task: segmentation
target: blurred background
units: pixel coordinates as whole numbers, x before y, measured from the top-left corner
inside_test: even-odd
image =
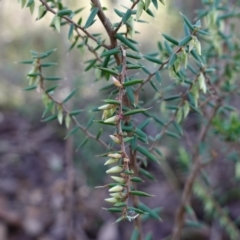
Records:
[[[41,99],[41,95],[34,91],[26,92],[22,90],[28,83],[26,77],[29,70],[29,65],[16,64],[18,61],[30,59],[30,50],[42,52],[56,48],[49,60],[59,63],[56,67],[45,70],[54,76],[62,76],[61,91],[56,97],[60,100],[67,96],[74,87],[78,87],[78,93],[68,106],[71,109],[85,109],[79,120],[85,126],[94,115],[90,110],[105,98],[104,93],[97,91],[104,83],[95,81],[95,76],[93,71],[85,72],[84,62],[91,58],[86,49],[75,49],[68,51],[71,44],[67,39],[67,29],[63,29],[60,34],[54,31],[49,27],[52,17],[50,13],[43,19],[36,22],[37,10],[32,16],[27,8],[21,9],[20,4],[16,1],[1,0],[0,5],[0,175],[0,240],[69,240],[73,239],[82,240],[130,240],[133,223],[112,224],[117,216],[101,209],[106,206],[104,200],[108,195],[106,191],[101,189],[94,189],[95,186],[103,185],[109,182],[103,163],[104,159],[95,156],[105,151],[97,142],[90,141],[82,148],[75,152],[78,144],[86,138],[79,130],[75,141],[70,138],[65,141],[66,129],[55,121],[47,124],[40,120],[44,109]],[[181,169],[181,176],[183,180],[178,176],[180,167],[176,164],[175,143],[168,139],[161,148],[167,158],[169,164],[158,167],[149,165],[150,170],[158,180],[151,182],[147,181],[140,186],[157,197],[144,200],[151,208],[162,207],[161,214],[163,221],[150,220],[144,224],[144,232],[152,231],[154,239],[162,239],[168,236],[171,232],[176,207],[179,202],[182,184],[185,177]],[[144,13],[143,18],[150,23],[135,26],[142,33],[136,35],[136,39],[141,45],[142,53],[157,50],[156,42],[162,39],[161,32],[177,37],[183,37],[182,20],[178,11],[182,12],[191,19],[195,18],[194,11],[201,5],[200,1],[184,0],[173,1],[167,0],[166,7],[160,6],[158,12],[153,10],[156,17],[153,19]],[[215,185],[221,194],[223,188],[231,188],[233,200],[223,203],[230,206],[229,210],[236,218],[240,211],[240,206],[235,197],[240,194],[235,185],[226,180],[234,170],[232,165],[221,162],[221,166],[213,170]],[[193,240],[208,239],[218,240],[229,239],[214,221],[214,228],[216,238],[209,238],[209,233],[204,231],[189,233],[185,239]],[[129,5],[129,1],[106,0],[101,3],[109,9],[107,14],[114,21],[119,20],[112,9],[124,4]],[[90,10],[90,3],[82,1],[76,5],[76,1],[68,0],[67,4],[73,9],[84,7]],[[199,218],[204,218],[200,201],[196,200],[195,203]],[[99,128],[98,124],[93,124],[89,130],[93,132],[98,132]],[[88,11],[84,10],[83,17],[87,18]],[[149,134],[157,129],[148,129]],[[177,170],[173,175],[171,168]],[[152,94],[150,89],[146,94]],[[106,133],[105,139],[109,138]]]

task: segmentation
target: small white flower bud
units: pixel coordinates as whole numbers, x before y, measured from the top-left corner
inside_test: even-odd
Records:
[[[111,176],[112,179],[119,183],[123,183],[124,182],[124,178],[115,176]]]
[[[123,85],[114,77],[112,77],[112,78],[114,85],[120,88],[123,88]]]
[[[109,156],[107,157],[116,158],[118,159],[122,157],[122,155],[118,153],[111,153],[107,155]]]
[[[112,139],[114,143],[120,144],[121,142],[119,138],[113,135],[109,135],[111,139]]]
[[[108,202],[110,203],[114,203],[113,204],[117,202],[117,199],[115,198],[108,198],[104,200]]]
[[[106,171],[106,173],[110,174],[117,173],[121,172],[123,169],[122,167],[116,166],[114,167],[113,167]]]
[[[115,123],[119,120],[119,116],[116,115],[116,116],[111,117],[105,120],[104,122],[107,123]]]
[[[116,158],[111,158],[107,160],[104,165],[112,164],[117,162],[119,160]]]
[[[109,192],[122,192],[124,188],[121,186],[119,185],[117,185],[109,189]]]

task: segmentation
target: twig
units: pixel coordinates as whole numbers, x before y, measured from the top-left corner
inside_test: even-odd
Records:
[[[50,100],[51,100],[62,109],[65,114],[70,116],[71,119],[80,130],[83,131],[86,136],[99,142],[103,147],[108,148],[108,145],[102,140],[98,138],[98,140],[95,135],[91,134],[86,128],[81,125],[75,117],[70,114],[70,112],[63,103],[54,98],[52,95],[47,92],[46,91],[44,84],[44,78],[42,74],[42,70],[40,64],[40,59],[38,59],[38,69],[40,76],[40,85],[39,85],[41,89],[47,96]]]
[[[107,49],[111,49],[117,47],[117,40],[114,33],[112,25],[108,18],[106,16],[102,8],[101,4],[99,0],[91,0],[91,1],[96,8],[97,6],[99,10],[98,12],[98,16],[104,27],[109,37],[111,44],[111,46]],[[118,66],[121,62],[120,58],[118,54],[115,54],[114,56],[117,64]]]
[[[172,240],[179,240],[181,235],[181,233],[185,218],[185,207],[186,203],[190,202],[190,199],[194,182],[203,166],[205,166],[201,164],[201,157],[198,152],[199,152],[199,150],[198,146],[197,146],[193,155],[194,164],[186,183],[184,187],[183,193],[182,195],[181,202],[177,210],[175,218],[175,223],[173,229],[173,231]],[[221,101],[219,100],[214,109],[207,123],[200,133],[199,138],[199,143],[205,141],[205,138],[208,131],[210,127],[211,122],[220,106],[221,106]]]
[[[65,19],[68,23],[72,24],[76,27],[75,28],[79,29],[83,32],[91,39],[97,43],[99,45],[99,42],[97,38],[96,38],[92,35],[85,29],[81,26],[76,23],[70,18],[66,16],[61,16],[61,18]],[[47,3],[45,0],[39,0],[46,8],[46,10],[54,14],[55,15],[58,13],[52,9]],[[106,48],[106,49],[110,49],[110,46],[107,45],[103,43],[100,44],[100,45]]]
[[[116,29],[113,31],[114,35],[116,34],[122,25],[123,21],[122,23],[122,20],[121,20]],[[134,8],[140,0],[136,0],[135,3],[134,1],[130,9],[133,10],[131,9],[135,9]]]

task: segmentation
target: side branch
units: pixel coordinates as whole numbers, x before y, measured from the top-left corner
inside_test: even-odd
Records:
[[[65,19],[68,23],[72,24],[76,27],[75,28],[79,29],[87,35],[85,36],[87,36],[91,39],[98,44],[99,44],[98,39],[96,38],[92,35],[85,29],[81,26],[76,23],[70,18],[66,16],[61,16],[61,18]],[[47,3],[45,0],[39,0],[46,8],[46,10],[54,14],[55,15],[58,13],[52,9]],[[102,46],[107,49],[109,49],[111,48],[107,45],[103,43],[101,43],[101,47]]]
[[[177,210],[174,227],[173,228],[173,234],[171,240],[179,240],[181,235],[182,228],[185,220],[185,206],[190,200],[192,192],[193,185],[200,171],[205,165],[201,163],[201,157],[198,152],[199,152],[199,150],[198,146],[197,146],[193,155],[193,158],[194,164],[186,183],[184,187],[183,193],[182,195],[181,202]],[[206,135],[210,127],[211,122],[220,106],[221,106],[221,100],[219,99],[206,125],[200,133],[199,139],[199,143],[205,141]]]

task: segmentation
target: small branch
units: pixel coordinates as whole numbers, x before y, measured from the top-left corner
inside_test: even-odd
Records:
[[[173,229],[173,231],[172,240],[179,240],[181,235],[181,233],[185,218],[185,205],[190,202],[190,199],[192,192],[193,185],[201,169],[205,166],[201,162],[201,157],[198,153],[199,150],[197,145],[193,156],[194,164],[186,183],[184,187],[180,205],[179,206],[176,213],[175,222]],[[200,133],[199,138],[199,143],[205,141],[206,135],[210,127],[211,122],[220,106],[221,106],[221,101],[219,100],[212,113],[212,114],[209,119],[207,124]]]
[[[38,66],[38,70],[40,74],[40,85],[39,85],[41,89],[48,97],[51,100],[57,105],[60,106],[63,111],[66,115],[69,115],[73,123],[82,131],[83,131],[86,136],[99,142],[103,147],[108,148],[108,146],[104,141],[100,139],[96,139],[96,136],[92,134],[85,128],[81,125],[75,117],[71,115],[69,110],[65,107],[65,105],[61,102],[55,99],[52,95],[47,92],[46,91],[44,84],[44,78],[42,74],[42,70],[40,65],[40,61],[39,59]]]
[[[97,6],[99,10],[98,12],[98,16],[104,27],[109,37],[111,44],[111,46],[107,49],[111,49],[117,47],[117,39],[115,37],[115,33],[114,33],[112,25],[108,18],[106,16],[102,8],[102,6],[99,0],[91,0],[91,1],[96,8]],[[119,57],[120,56],[116,54],[114,56],[117,64],[118,66],[121,62],[121,61]]]
[[[157,70],[149,74],[147,78],[144,79],[144,80],[135,91],[135,96],[139,95],[139,93],[142,88],[146,83],[150,81],[153,76],[159,71],[162,70],[165,65],[169,63],[170,57],[168,59],[163,62]],[[182,51],[182,47],[180,47],[175,51],[175,55],[176,54],[181,51]]]
[[[91,47],[93,46],[91,46],[87,43],[84,45],[87,46],[88,50],[93,53],[96,59],[100,62],[102,62],[102,60],[98,55],[98,53]],[[82,39],[84,40],[84,36],[82,36],[77,28],[74,30],[76,31],[78,36]]]
[[[113,31],[114,35],[116,34],[122,25],[122,20],[121,20],[116,29]],[[134,1],[130,9],[133,10],[134,8],[140,0],[136,0],[135,3]]]
[[[61,18],[65,19],[68,23],[72,24],[76,27],[75,28],[79,29],[87,35],[85,36],[87,36],[99,45],[99,43],[98,39],[93,36],[85,29],[76,23],[70,18],[66,16],[61,16]],[[58,13],[52,9],[47,3],[45,0],[39,0],[46,8],[46,10],[54,14],[55,15]],[[103,43],[100,44],[100,45],[107,49],[111,49],[109,48],[111,47]]]

